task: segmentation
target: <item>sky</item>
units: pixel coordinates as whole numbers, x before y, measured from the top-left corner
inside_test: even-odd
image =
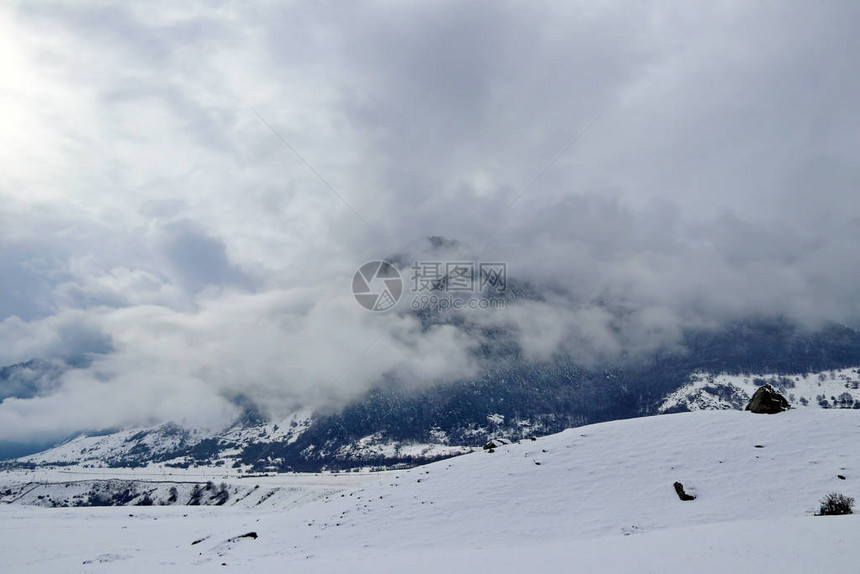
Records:
[[[860,199],[859,39],[860,5],[846,2],[258,2],[150,2],[129,4],[81,2],[6,2],[0,14],[0,366],[37,358],[74,365],[56,386],[33,398],[8,398],[0,404],[0,440],[30,441],[81,430],[174,421],[209,427],[221,426],[237,414],[236,399],[248,399],[276,417],[301,407],[337,409],[389,375],[418,385],[473,376],[481,367],[472,351],[481,341],[450,325],[424,329],[405,305],[387,313],[367,312],[351,293],[353,274],[365,262],[380,259],[506,262],[509,276],[540,287],[542,298],[469,313],[472,322],[510,329],[530,361],[565,352],[587,366],[678,344],[681,332],[754,316],[779,316],[813,327],[827,320],[860,326]],[[429,236],[449,239],[433,249]]]

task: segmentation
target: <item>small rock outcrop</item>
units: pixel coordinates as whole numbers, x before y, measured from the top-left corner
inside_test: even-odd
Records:
[[[776,414],[789,409],[790,405],[784,396],[781,394],[769,384],[765,384],[759,388],[753,395],[746,407],[745,410],[761,414]]]
[[[503,445],[509,444],[508,440],[496,438],[492,439],[483,445],[483,450],[489,450],[491,451]]]
[[[685,492],[684,488],[681,482],[674,482],[674,487],[677,494],[682,501],[691,501],[696,499],[696,497]]]
[[[232,538],[228,539],[228,542],[235,542],[241,539],[247,538],[252,539],[257,539],[258,537],[257,533],[252,531]]]

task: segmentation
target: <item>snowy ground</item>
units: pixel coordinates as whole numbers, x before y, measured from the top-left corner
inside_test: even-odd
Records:
[[[47,509],[17,504],[0,504],[0,554],[6,572],[77,571],[90,572],[212,571],[387,572],[401,570],[424,572],[528,571],[609,572],[857,572],[860,567],[860,516],[814,517],[821,495],[834,490],[856,497],[860,492],[860,411],[801,409],[771,416],[732,411],[698,412],[604,423],[436,463],[410,470],[373,475],[280,476],[260,480],[316,489],[317,494],[289,507],[135,507]],[[671,486],[678,479],[699,498],[681,503]],[[235,538],[253,531],[258,537]]]
[[[201,489],[198,504],[215,505],[222,490],[227,496],[219,503],[224,506],[238,506],[243,508],[288,509],[358,486],[381,477],[384,473],[352,473],[243,475],[232,469],[170,469],[154,466],[142,469],[100,469],[65,467],[41,467],[32,470],[18,469],[0,471],[0,504],[9,503],[49,507],[86,505],[94,493],[108,500],[125,490],[130,499],[122,503],[130,506],[139,505],[145,497],[154,505],[171,504],[188,505],[195,489]]]

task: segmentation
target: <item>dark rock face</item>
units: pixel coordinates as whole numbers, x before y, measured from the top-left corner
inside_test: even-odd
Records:
[[[758,389],[750,400],[745,409],[754,413],[765,414],[776,414],[788,410],[790,406],[787,400],[769,384],[765,384]]]
[[[682,483],[676,481],[674,484],[674,488],[681,501],[691,501],[696,499],[696,497],[692,495],[686,493],[683,487]]]

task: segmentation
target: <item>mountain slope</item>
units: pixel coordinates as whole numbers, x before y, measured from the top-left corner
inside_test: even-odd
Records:
[[[23,464],[63,463],[121,466],[142,466],[155,463],[179,467],[225,465],[256,472],[340,470],[358,468],[393,468],[425,463],[479,448],[494,436],[513,440],[544,435],[585,424],[692,408],[680,395],[675,406],[666,405],[667,396],[681,389],[683,397],[697,391],[700,402],[725,395],[722,407],[743,408],[751,387],[735,392],[731,386],[695,390],[688,387],[692,378],[714,372],[756,378],[749,373],[792,373],[792,377],[807,378],[860,366],[860,333],[836,324],[810,334],[784,321],[761,321],[736,324],[721,330],[687,332],[682,350],[666,350],[646,359],[626,361],[610,367],[585,369],[564,355],[540,363],[526,360],[509,332],[480,333],[485,345],[479,352],[486,367],[473,379],[415,389],[390,379],[336,413],[324,414],[303,411],[277,421],[267,421],[249,404],[245,415],[223,432],[203,433],[170,425],[126,430],[113,439],[79,437],[55,449],[22,459]],[[824,393],[831,406],[854,406],[855,388]],[[442,314],[426,314],[428,325],[455,319]],[[804,395],[796,396],[819,404],[819,393]],[[458,325],[467,331],[480,328],[473,325]],[[781,381],[785,375],[765,375]]]
[[[241,570],[322,572],[437,571],[457,572],[494,571],[711,572],[808,571],[855,572],[860,553],[853,541],[860,532],[860,517],[814,517],[821,496],[836,489],[850,496],[860,495],[860,413],[853,410],[797,409],[772,416],[733,411],[696,412],[602,423],[407,470],[382,473],[378,480],[284,510],[224,508],[154,507],[127,509],[32,509],[15,505],[0,506],[0,549],[12,570],[70,570],[83,563],[96,565],[103,571],[183,571],[227,567]],[[672,487],[677,480],[698,498],[682,503]],[[30,536],[28,526],[43,529],[38,541]],[[238,538],[251,531],[257,538]]]
[[[758,387],[768,383],[778,390],[794,408],[813,405],[824,408],[847,408],[860,409],[860,369],[848,368],[814,373],[790,374],[743,374],[739,375],[702,373],[691,374],[690,382],[667,396],[659,407],[658,412],[662,413],[710,410],[743,409]]]

